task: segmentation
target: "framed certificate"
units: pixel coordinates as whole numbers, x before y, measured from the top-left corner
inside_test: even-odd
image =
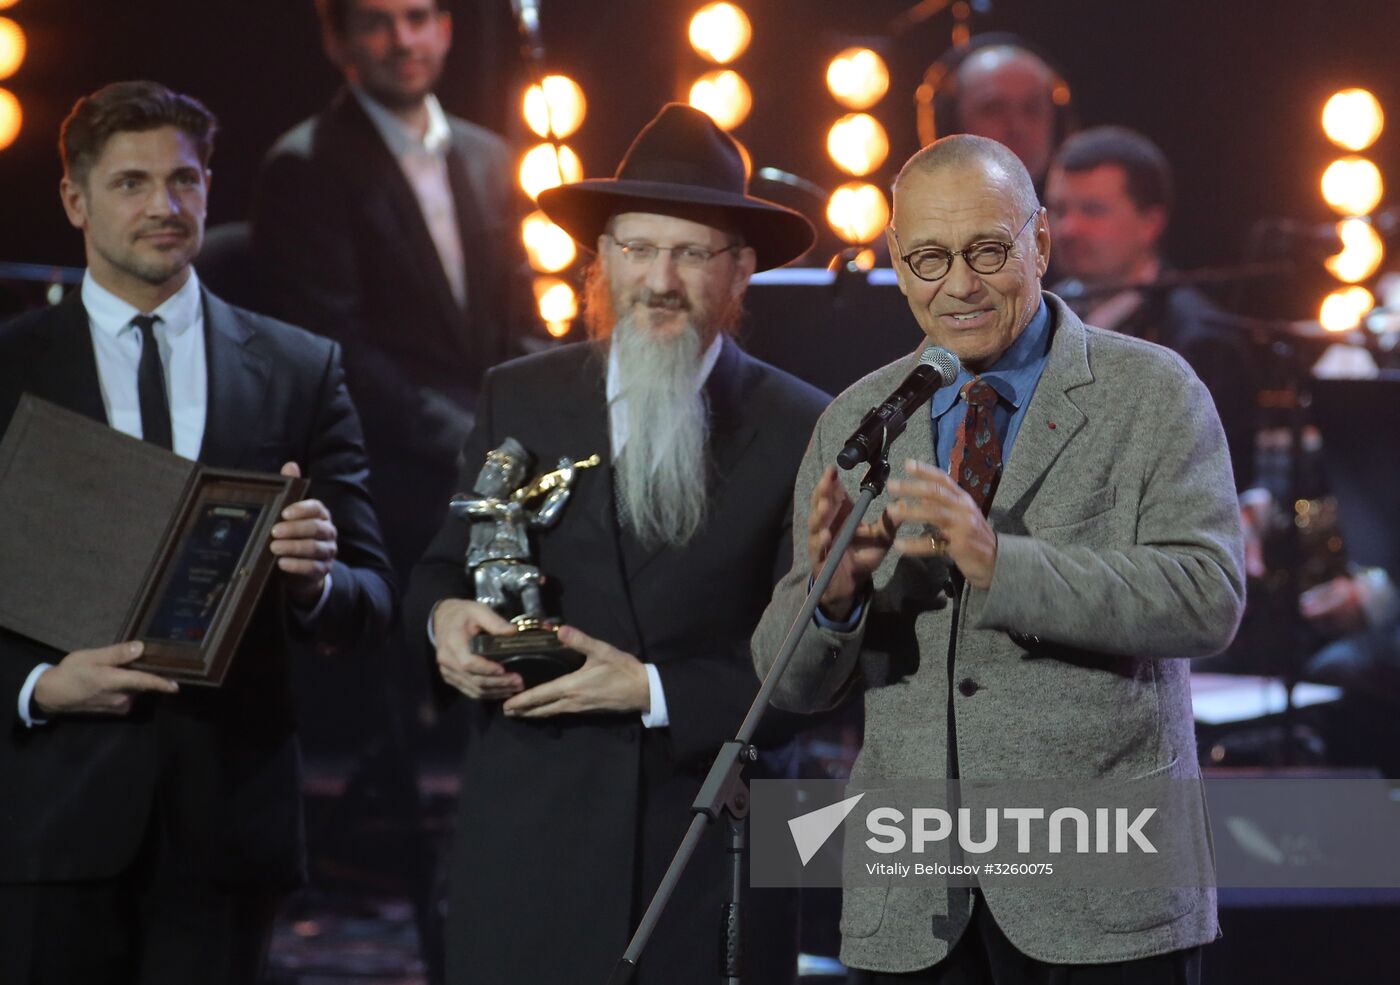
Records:
[[[277,475],[209,468],[123,434],[100,423],[25,394],[0,445],[0,515],[10,521],[0,525],[0,625],[66,652],[134,639],[146,642],[143,656],[131,666],[187,683],[217,686],[222,683],[253,612],[269,584],[276,559],[269,549],[270,531],[287,505],[305,496],[306,481]]]
[[[184,681],[217,684],[222,681],[248,618],[276,562],[268,547],[271,528],[299,490],[289,489],[286,478],[201,469],[165,543],[142,595],[135,604],[124,637],[145,641],[144,655],[130,666]]]

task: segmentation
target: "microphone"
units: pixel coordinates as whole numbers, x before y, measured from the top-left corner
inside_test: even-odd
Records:
[[[849,470],[863,462],[871,462],[884,448],[904,431],[909,415],[928,401],[936,390],[955,381],[962,368],[957,356],[945,348],[930,344],[923,350],[918,364],[894,392],[880,405],[871,409],[847,441],[837,458],[838,465],[844,470]]]

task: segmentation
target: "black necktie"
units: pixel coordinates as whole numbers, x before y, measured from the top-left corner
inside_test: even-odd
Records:
[[[138,370],[138,390],[144,440],[167,449],[173,449],[171,422],[164,372],[152,326],[161,319],[152,315],[139,315],[130,322],[141,332],[142,345]]]

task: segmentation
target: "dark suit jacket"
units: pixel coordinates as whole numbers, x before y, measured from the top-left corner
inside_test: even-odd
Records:
[[[582,470],[559,523],[537,534],[537,558],[547,578],[546,608],[572,625],[658,666],[666,698],[670,727],[646,730],[637,715],[589,715],[530,722],[504,719],[495,703],[470,702],[474,728],[465,763],[449,920],[449,976],[452,980],[545,985],[605,980],[689,822],[689,808],[711,758],[737,728],[758,687],[746,654],[747,640],[791,551],[791,488],[802,450],[826,396],[726,343],[706,388],[710,408],[713,509],[704,527],[684,549],[644,550],[617,522],[609,469]],[[470,490],[487,451],[514,436],[547,468],[561,457],[610,456],[604,353],[586,342],[508,363],[489,372],[458,485]],[[725,873],[723,825],[708,836],[649,950],[641,966],[643,982],[713,982],[717,966],[717,921]],[[429,611],[439,599],[473,596],[463,565],[469,526],[449,517],[416,571],[404,604],[407,632],[422,649]],[[757,929],[750,938],[752,955],[791,949]]]
[[[343,90],[326,111],[301,123],[280,138],[263,163],[254,206],[254,246],[273,314],[342,343],[350,392],[362,412],[369,451],[376,468],[374,490],[397,567],[417,559],[441,516],[482,372],[507,357],[518,230],[511,215],[511,167],[505,142],[485,129],[453,118],[448,170],[463,249],[468,299],[465,311],[455,301],[419,204],[400,166],[353,95]]]
[[[36,663],[59,661],[62,653],[0,630],[0,705],[9,710],[0,752],[0,882],[38,882],[100,879],[121,871],[135,856],[157,799],[167,832],[194,873],[237,884],[287,887],[299,881],[303,868],[299,767],[287,663],[292,636],[344,649],[384,633],[394,604],[393,583],[365,486],[367,466],[358,419],[346,391],[336,344],[227,304],[205,291],[204,310],[209,383],[207,419],[199,461],[213,466],[274,472],[291,459],[311,481],[310,495],[326,503],[339,533],[330,594],[310,633],[297,628],[274,585],[254,617],[222,689],[186,686],[178,696],[141,698],[127,718],[62,718],[30,730],[16,716],[17,693]],[[76,292],[58,306],[24,315],[0,327],[0,431],[7,425],[24,390],[106,423],[86,312]]]
[[[1115,330],[1166,346],[1182,356],[1201,379],[1212,396],[1226,436],[1237,488],[1242,491],[1253,485],[1255,476],[1254,444],[1257,421],[1258,378],[1246,335],[1225,323],[1228,318],[1199,291],[1187,286],[1169,290],[1145,292],[1142,304]]]

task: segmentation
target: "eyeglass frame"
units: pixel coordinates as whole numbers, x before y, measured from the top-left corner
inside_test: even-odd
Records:
[[[944,247],[928,246],[921,246],[900,257],[915,277],[925,282],[933,283],[941,280],[951,272],[955,258],[961,257],[971,270],[979,275],[988,276],[998,273],[1005,268],[1015,242],[1042,210],[1038,205],[1014,235],[1011,241],[985,240],[975,242],[960,250],[947,250],[947,269],[937,276],[929,277],[919,274],[909,258],[922,251],[931,249],[944,250]],[[1002,260],[993,270],[978,270],[967,256],[968,252],[979,248],[996,245],[1002,249]],[[897,247],[899,243],[897,230],[891,224],[891,228]]]
[[[703,269],[716,257],[724,253],[741,250],[745,245],[742,240],[730,244],[722,248],[714,250],[694,244],[682,244],[675,246],[664,247],[644,240],[633,240],[621,241],[609,232],[601,234],[618,246],[624,260],[641,265],[651,265],[663,251],[670,253],[672,259],[678,266],[688,269]],[[677,251],[692,250],[692,256],[698,253],[707,254],[702,258],[696,258],[692,264],[677,258]],[[650,250],[655,252],[645,258],[637,254],[639,250]]]

